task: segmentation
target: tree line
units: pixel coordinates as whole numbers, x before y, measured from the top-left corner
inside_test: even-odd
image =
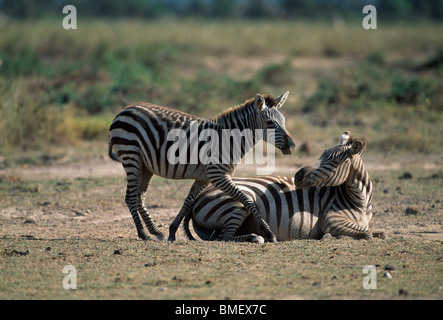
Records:
[[[363,7],[368,4],[375,5],[377,9],[379,19],[387,21],[410,20],[430,20],[443,21],[443,0],[307,0],[158,0],[19,0],[0,0],[0,16],[5,16],[11,18],[39,18],[47,16],[55,16],[61,14],[63,6],[70,4],[76,7],[79,15],[87,17],[126,17],[148,19],[170,16],[179,17],[217,18],[264,19],[268,18],[291,19],[313,19],[318,20],[337,16],[347,19],[361,19]]]

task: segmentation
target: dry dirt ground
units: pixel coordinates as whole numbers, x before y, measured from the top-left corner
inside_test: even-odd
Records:
[[[351,240],[309,241],[292,241],[282,246],[243,244],[198,243],[187,242],[180,227],[175,245],[153,241],[145,243],[137,239],[134,224],[124,202],[125,176],[121,165],[101,156],[92,156],[85,161],[69,163],[59,159],[42,166],[15,166],[0,171],[1,198],[0,203],[0,277],[2,281],[0,288],[0,299],[112,298],[185,299],[213,298],[282,299],[315,298],[443,298],[443,159],[440,155],[410,158],[400,156],[388,158],[368,155],[364,160],[375,184],[373,228],[385,230],[388,239],[369,242]],[[233,276],[232,283],[222,283],[223,290],[216,286],[218,275],[225,278],[227,269],[250,268],[253,264],[266,265],[266,261],[257,260],[259,256],[248,256],[248,251],[268,255],[265,259],[288,259],[285,252],[294,249],[302,256],[293,256],[288,264],[289,273],[294,260],[302,264],[314,258],[312,267],[301,264],[324,280],[316,281],[313,275],[287,273],[295,279],[275,280],[286,273],[277,270],[273,283],[275,292],[266,287],[253,292],[235,287],[235,283],[242,283]],[[192,182],[188,181],[171,181],[155,177],[147,199],[147,205],[163,232],[167,235],[168,227],[178,211]],[[101,280],[100,284],[110,282],[104,291],[97,287],[77,291],[75,295],[67,295],[67,290],[60,291],[63,265],[71,263],[88,263],[92,260],[101,260],[94,268],[112,269],[110,278]],[[379,279],[388,271],[395,276],[388,289],[369,295],[368,290],[361,290],[362,268],[371,256],[369,263],[377,266]],[[206,260],[219,263],[218,269],[208,275],[209,279],[195,285],[184,275],[163,274],[166,269],[176,270],[178,264],[173,255],[184,257],[178,262],[191,270],[187,277],[199,277],[192,273],[196,262],[203,274],[213,269],[200,265]],[[292,176],[302,165],[314,160],[314,155],[295,158],[279,158],[275,174]],[[141,256],[140,268],[153,270],[139,288],[139,271],[130,271],[136,258]],[[107,259],[119,254],[120,249],[131,254],[129,260],[120,262],[124,270],[115,270],[120,264],[107,264]],[[241,177],[254,175],[254,167],[243,165],[236,170]],[[355,257],[347,256],[331,259],[337,251],[355,251]],[[337,285],[336,278],[348,281],[354,278],[357,285]],[[417,276],[416,283],[408,285],[405,276]],[[44,275],[44,270],[58,270],[57,275]],[[324,273],[325,267],[333,265],[339,269]],[[152,274],[161,263],[165,264],[157,275]],[[392,272],[385,265],[386,260],[395,266]],[[307,284],[299,288],[295,286],[298,282]],[[330,250],[326,258],[323,250]],[[395,285],[396,276],[401,282]],[[55,260],[56,266],[49,264]]]

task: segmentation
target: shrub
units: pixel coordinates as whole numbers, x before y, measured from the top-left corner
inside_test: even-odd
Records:
[[[430,92],[430,88],[429,83],[423,80],[415,79],[408,79],[402,76],[398,75],[393,78],[391,85],[391,97],[399,103],[415,104],[426,97]]]

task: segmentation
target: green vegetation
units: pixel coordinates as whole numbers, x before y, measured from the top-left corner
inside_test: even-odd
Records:
[[[23,2],[19,1],[6,1],[0,2],[0,10],[8,16],[16,18],[39,18],[57,15],[65,5],[75,5],[78,11],[87,16],[102,17],[126,17],[150,19],[155,19],[167,16],[210,18],[222,19],[231,18],[254,19],[272,18],[285,19],[305,19],[316,20],[327,19],[332,16],[341,17],[348,19],[360,19],[363,5],[376,5],[382,21],[415,20],[425,19],[436,20],[443,18],[443,4],[440,0],[431,1],[409,0],[394,0],[386,1],[363,0],[358,2],[352,1],[328,0],[247,0],[243,1],[227,0],[171,0],[167,1],[157,0],[127,0],[123,2],[116,0],[94,0],[93,2],[77,0],[28,0]]]
[[[9,21],[1,26],[0,57],[0,151],[43,149],[52,146],[77,143],[83,140],[106,140],[108,127],[115,113],[126,105],[140,101],[147,101],[173,107],[205,117],[212,117],[226,108],[236,105],[260,92],[278,94],[286,90],[291,90],[291,98],[285,107],[290,130],[303,139],[304,130],[336,127],[354,129],[371,138],[375,150],[407,150],[428,153],[441,151],[442,146],[437,137],[442,136],[443,109],[443,86],[441,80],[442,24],[423,22],[412,26],[403,24],[384,26],[375,31],[366,31],[357,24],[351,24],[336,30],[327,23],[306,23],[261,21],[215,21],[193,20],[117,21],[103,20],[93,21],[79,19],[79,30],[63,30],[60,21],[50,20]],[[316,67],[316,60],[328,59],[333,67]],[[312,59],[306,70],[297,62],[304,59]],[[295,132],[303,121],[303,132]]]

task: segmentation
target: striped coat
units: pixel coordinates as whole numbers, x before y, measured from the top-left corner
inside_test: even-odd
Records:
[[[298,239],[319,239],[328,233],[334,236],[348,236],[369,239],[375,236],[383,236],[382,233],[369,231],[369,223],[372,217],[372,183],[361,158],[364,151],[364,142],[349,139],[339,146],[326,150],[318,160],[300,170],[294,178],[274,176],[269,176],[250,178],[235,178],[236,184],[253,199],[260,213],[269,225],[279,241]],[[242,205],[224,196],[217,190],[213,188],[208,188],[201,194],[192,210],[192,218],[194,229],[201,239],[208,240],[220,240],[227,225],[231,224],[236,229],[234,241],[242,241],[263,242],[262,233],[255,222],[246,214]],[[185,230],[189,238],[193,238],[187,225],[191,215],[185,221]]]
[[[145,195],[154,174],[168,179],[195,179],[182,208],[170,227],[169,241],[174,241],[176,231],[182,219],[191,208],[200,192],[211,183],[214,186],[243,204],[256,220],[269,239],[276,239],[266,222],[261,218],[252,201],[242,192],[237,187],[231,179],[238,161],[262,138],[267,139],[267,132],[275,132],[270,142],[286,154],[292,153],[295,144],[284,126],[284,118],[278,109],[283,105],[287,98],[287,93],[277,98],[259,95],[237,107],[229,109],[213,120],[199,118],[180,111],[152,104],[142,103],[130,106],[120,112],[112,122],[109,133],[109,156],[122,164],[127,176],[126,202],[133,218],[140,239],[150,239],[144,232],[139,215],[142,217],[150,233],[156,235],[159,239],[163,239],[163,235],[158,229],[147,211],[144,203]],[[235,154],[231,153],[228,162],[222,150],[216,150],[208,162],[203,163],[200,157],[192,157],[199,154],[209,141],[199,140],[200,134],[211,130],[221,139],[223,130],[235,130],[250,130],[252,137],[247,141],[242,141],[240,151]],[[255,136],[256,130],[265,132],[260,136]],[[220,141],[219,146],[227,145],[224,141]],[[174,137],[173,132],[182,134]]]

